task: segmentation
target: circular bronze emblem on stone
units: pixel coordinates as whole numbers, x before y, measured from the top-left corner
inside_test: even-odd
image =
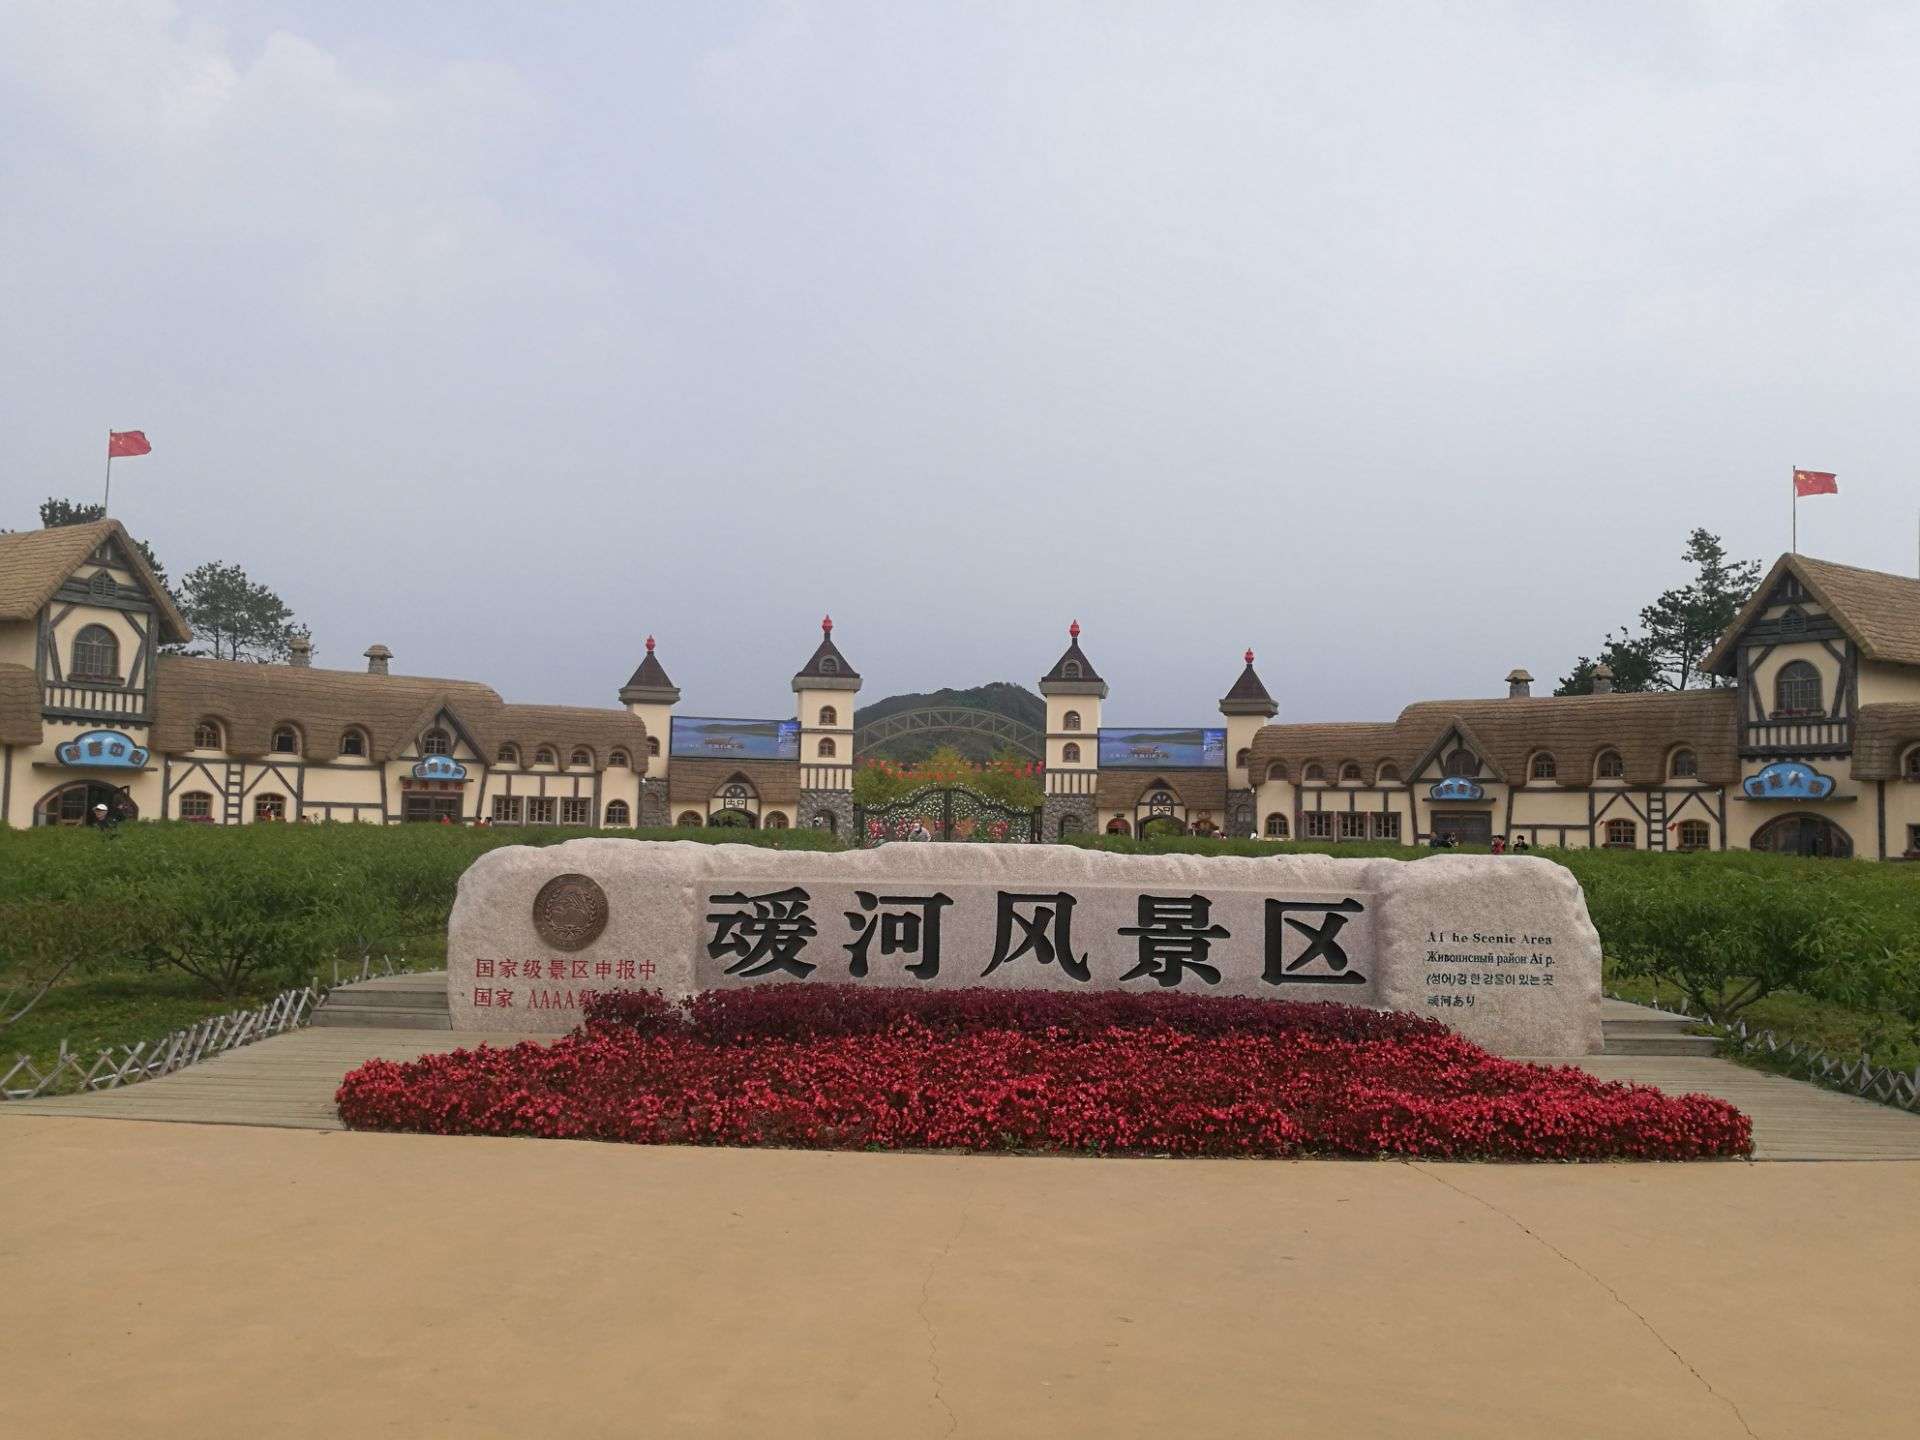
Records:
[[[604,891],[592,878],[577,873],[555,876],[542,886],[533,901],[532,916],[537,933],[548,946],[565,951],[576,951],[592,943],[604,931],[609,915],[608,901]]]

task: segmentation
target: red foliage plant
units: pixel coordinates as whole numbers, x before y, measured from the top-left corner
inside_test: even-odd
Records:
[[[1578,1069],[1500,1060],[1427,1018],[1337,1005],[1178,995],[973,989],[929,992],[806,983],[714,991],[676,1002],[648,990],[596,995],[581,1027],[550,1045],[483,1046],[403,1063],[374,1059],[347,1075],[336,1096],[343,1120],[354,1129],[809,1148],[1006,1150],[1138,1155],[1280,1156],[1294,1154],[1520,1159],[1686,1159],[1749,1154],[1750,1121],[1722,1100],[1602,1081]]]

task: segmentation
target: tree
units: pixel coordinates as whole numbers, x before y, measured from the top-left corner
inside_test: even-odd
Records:
[[[1603,661],[1614,670],[1614,690],[1625,692],[1713,688],[1730,682],[1701,670],[1702,659],[1731,624],[1760,581],[1760,562],[1730,562],[1720,538],[1703,528],[1692,530],[1682,559],[1697,568],[1690,584],[1668,589],[1639,613],[1640,635],[1634,635],[1624,628],[1606,640],[1598,657],[1581,656],[1570,674],[1560,680],[1555,695],[1590,694],[1594,666]]]
[[[102,505],[50,497],[38,508],[43,528],[57,528],[91,523],[106,517],[106,507]],[[135,544],[147,562],[161,586],[171,593],[166,570],[146,541],[136,539]]]
[[[305,628],[294,621],[290,607],[265,585],[252,582],[240,565],[209,561],[188,573],[182,583],[179,606],[196,636],[207,648],[170,647],[170,653],[263,663],[283,660],[288,656],[292,639],[308,634]]]

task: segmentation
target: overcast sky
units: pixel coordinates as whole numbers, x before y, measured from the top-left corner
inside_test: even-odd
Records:
[[[783,715],[825,609],[867,695],[1040,676],[1078,617],[1088,654],[1113,686],[1109,722],[1204,723],[1251,645],[1285,719],[1388,718],[1410,699],[1497,694],[1514,664],[1550,683],[1668,583],[1696,523],[1752,558],[1786,549],[1791,465],[1839,471],[1841,495],[1801,503],[1804,551],[1912,574],[1920,490],[1920,5],[1679,3],[836,3],[164,3],[4,0],[0,24],[0,526],[24,528],[47,493],[98,498],[107,428],[146,428],[154,454],[115,465],[114,512],[179,574],[207,558],[238,560],[312,624],[321,664],[355,669],[374,640],[394,649],[396,670],[486,680],[510,699],[609,705],[653,632],[688,713]]]

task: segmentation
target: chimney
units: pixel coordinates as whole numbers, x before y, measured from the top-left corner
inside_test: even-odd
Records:
[[[296,635],[290,639],[288,665],[297,668],[310,668],[312,659],[312,643],[310,638],[304,635]]]
[[[1506,678],[1509,687],[1508,699],[1530,698],[1530,688],[1533,678],[1525,668],[1514,668]]]
[[[364,653],[368,662],[367,674],[387,675],[389,671],[389,662],[393,654],[385,645],[375,644],[367,649]]]
[[[1591,693],[1596,695],[1611,693],[1613,689],[1614,672],[1603,662],[1594,667],[1591,673]]]

